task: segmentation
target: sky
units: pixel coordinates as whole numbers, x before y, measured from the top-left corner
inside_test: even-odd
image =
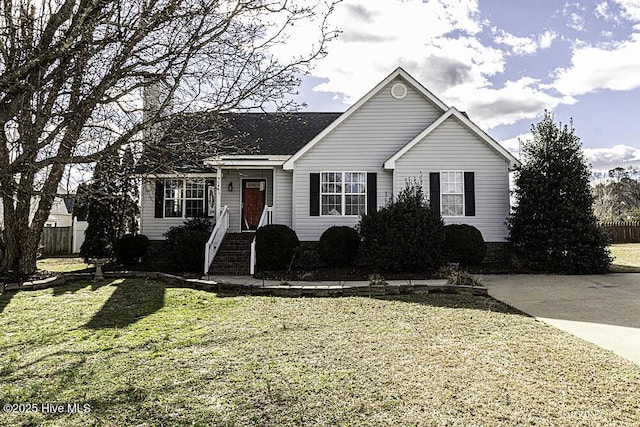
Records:
[[[586,157],[594,169],[605,171],[614,167],[640,166],[640,0],[600,0],[564,2],[560,0],[344,0],[336,8],[328,23],[342,30],[340,36],[329,44],[328,53],[303,80],[296,100],[307,104],[301,111],[343,111],[364,95],[399,65],[448,105],[467,112],[471,119],[507,148],[515,152],[518,148],[518,139],[530,139],[531,125],[538,122],[546,109],[553,113],[556,121],[568,124],[571,120],[585,150]]]

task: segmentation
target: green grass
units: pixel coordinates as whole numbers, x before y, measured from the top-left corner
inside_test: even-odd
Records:
[[[614,259],[611,268],[611,272],[640,272],[640,243],[632,243],[630,244],[614,244],[610,246],[611,254]]]
[[[46,270],[52,272],[70,272],[83,270],[93,266],[92,264],[88,264],[84,262],[82,258],[67,258],[57,257],[55,258],[45,258],[37,261],[37,268],[41,270]]]
[[[0,425],[113,426],[183,426],[410,425],[640,425],[640,368],[604,350],[522,315],[489,298],[442,295],[416,295],[375,299],[363,298],[289,298],[232,296],[167,286],[158,282],[126,279],[101,286],[78,282],[47,290],[1,295],[0,300],[0,402],[6,403],[67,403],[90,404],[90,412],[70,414],[0,414]]]

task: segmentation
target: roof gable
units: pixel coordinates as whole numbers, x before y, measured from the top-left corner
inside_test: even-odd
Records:
[[[481,129],[474,123],[463,113],[458,110],[454,107],[451,107],[434,122],[414,138],[391,157],[384,163],[384,169],[395,169],[395,162],[417,144],[425,138],[452,116],[456,118],[466,127],[475,134],[509,162],[510,170],[521,163],[517,159],[503,147]]]
[[[310,150],[336,128],[350,117],[372,98],[396,78],[401,77],[422,95],[444,112],[448,107],[432,93],[423,86],[403,69],[399,67],[389,75],[346,111],[308,143],[286,161],[282,167],[286,170],[292,170],[296,161]]]

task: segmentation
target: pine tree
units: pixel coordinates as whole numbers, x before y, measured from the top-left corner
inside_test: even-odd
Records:
[[[532,127],[533,139],[522,143],[521,151],[524,161],[516,172],[515,190],[516,204],[509,222],[511,238],[516,256],[525,267],[535,270],[562,273],[599,273],[607,271],[611,260],[608,249],[608,237],[598,224],[593,211],[593,197],[589,184],[590,169],[582,154],[580,140],[575,134],[572,121],[570,126],[554,123],[552,114],[546,111],[543,120]]]
[[[137,212],[136,201],[132,199],[130,192],[131,186],[130,173],[133,166],[133,158],[127,159],[126,153],[121,164],[118,153],[113,153],[104,156],[96,165],[88,193],[84,198],[88,206],[87,215],[88,226],[85,232],[85,239],[80,250],[80,255],[85,258],[108,258],[112,256],[115,242],[125,234],[135,221],[135,216]],[[133,219],[128,218],[133,215]]]

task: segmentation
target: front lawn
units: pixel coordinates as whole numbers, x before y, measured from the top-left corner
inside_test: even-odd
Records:
[[[53,289],[0,296],[0,402],[39,405],[37,412],[0,415],[0,425],[118,426],[305,425],[425,425],[640,425],[640,368],[590,344],[521,314],[489,298],[445,295],[417,295],[379,298],[309,298],[243,297],[170,287],[162,283],[135,279],[99,285],[73,283]],[[76,413],[42,414],[43,404],[69,404]]]
[[[613,262],[611,266],[611,272],[640,272],[640,243],[630,243],[628,244],[614,244],[610,246],[611,254],[613,258]]]

